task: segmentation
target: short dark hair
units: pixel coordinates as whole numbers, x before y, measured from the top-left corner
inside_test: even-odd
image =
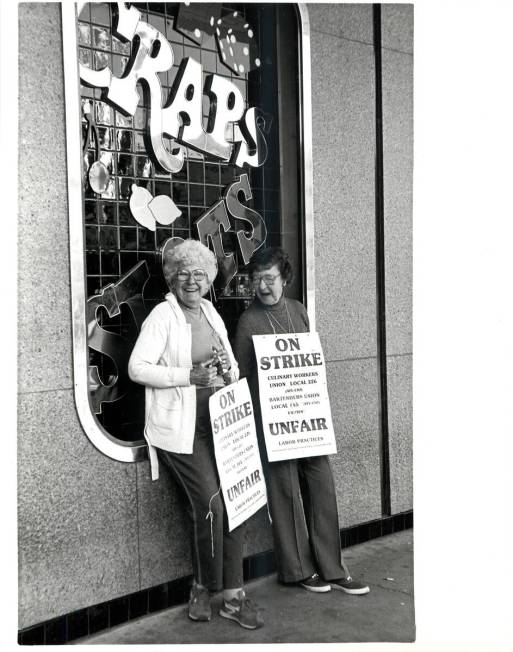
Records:
[[[288,258],[288,254],[280,247],[268,247],[254,252],[251,258],[248,266],[248,270],[250,278],[254,277],[255,272],[277,265],[282,278],[286,283],[290,283],[293,277],[293,270]]]

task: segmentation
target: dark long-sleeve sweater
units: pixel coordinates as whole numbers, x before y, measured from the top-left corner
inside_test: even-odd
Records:
[[[255,352],[253,344],[252,335],[274,334],[293,332],[300,333],[309,331],[309,322],[307,312],[303,304],[295,300],[282,296],[278,302],[271,306],[265,306],[256,296],[253,302],[241,316],[238,323],[233,349],[235,357],[239,363],[240,377],[247,377],[254,404],[258,404],[258,381]]]

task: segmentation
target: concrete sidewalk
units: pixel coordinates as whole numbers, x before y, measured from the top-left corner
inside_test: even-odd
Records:
[[[261,629],[250,631],[241,628],[237,623],[223,619],[218,614],[221,596],[213,598],[213,617],[209,623],[192,622],[187,615],[187,606],[183,605],[140,618],[102,633],[76,641],[75,644],[149,644],[262,643],[409,642],[415,639],[413,591],[413,530],[406,530],[345,549],[344,557],[354,577],[365,580],[370,586],[370,593],[363,596],[351,596],[338,591],[321,594],[314,594],[296,586],[278,585],[275,574],[246,584],[246,592],[261,608],[266,625]]]

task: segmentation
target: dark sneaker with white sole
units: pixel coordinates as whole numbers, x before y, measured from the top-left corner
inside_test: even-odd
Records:
[[[336,590],[340,590],[352,595],[362,595],[368,593],[370,590],[368,586],[349,577],[336,580],[330,581],[331,588]]]
[[[189,618],[195,621],[210,621],[212,613],[209,592],[207,588],[194,584],[191,588],[189,600]]]
[[[327,592],[331,590],[330,583],[326,582],[321,579],[317,573],[314,573],[313,575],[300,581],[298,584],[303,588],[309,591],[319,593]]]
[[[263,619],[256,605],[251,603],[249,599],[245,595],[244,591],[240,590],[236,598],[229,601],[224,600],[219,613],[223,617],[235,621],[244,628],[249,629],[256,629],[262,627],[264,623]]]

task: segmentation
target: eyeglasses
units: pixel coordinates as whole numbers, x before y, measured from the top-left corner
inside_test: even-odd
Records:
[[[254,287],[258,287],[262,280],[266,286],[270,286],[274,285],[275,281],[282,274],[278,273],[275,275],[268,274],[260,275],[256,275],[252,277],[251,282]]]
[[[207,275],[205,271],[200,269],[197,269],[190,272],[186,270],[181,270],[177,272],[176,277],[178,281],[182,282],[186,282],[192,277],[195,281],[200,282],[206,279]]]

